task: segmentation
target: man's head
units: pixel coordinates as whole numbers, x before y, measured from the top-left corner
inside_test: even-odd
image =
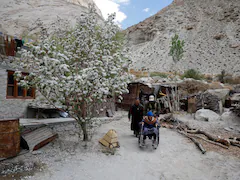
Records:
[[[152,120],[152,119],[154,115],[152,112],[153,111],[149,111],[147,114],[148,119],[151,120]]]
[[[140,100],[138,99],[135,100],[135,105],[139,105],[140,104]]]
[[[149,98],[149,102],[154,102],[155,100],[154,96],[152,95],[150,95]]]

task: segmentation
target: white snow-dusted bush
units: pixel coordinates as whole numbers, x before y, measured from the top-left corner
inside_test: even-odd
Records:
[[[50,104],[68,111],[80,124],[84,133],[84,140],[88,140],[86,129],[87,120],[91,118],[91,114],[90,108],[94,103],[106,101],[107,95],[117,95],[121,100],[121,94],[127,91],[127,85],[132,77],[125,71],[131,62],[123,45],[123,37],[118,26],[114,22],[115,15],[110,15],[107,19],[99,24],[95,8],[91,7],[88,13],[79,20],[75,28],[71,29],[65,28],[56,30],[56,32],[51,35],[43,33],[40,41],[36,44],[30,46],[30,50],[23,50],[21,58],[17,63],[20,70],[24,69],[30,71],[29,75],[23,78],[21,76],[21,72],[17,71],[15,76],[23,86],[35,86],[43,96],[47,99]]]

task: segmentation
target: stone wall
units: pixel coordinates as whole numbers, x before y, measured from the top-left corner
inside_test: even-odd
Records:
[[[7,69],[1,66],[0,67],[0,119],[9,118],[14,118],[23,117],[27,106],[29,102],[30,102],[33,100],[15,99],[6,99],[7,85]]]

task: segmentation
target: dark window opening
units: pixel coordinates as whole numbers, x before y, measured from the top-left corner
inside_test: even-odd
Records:
[[[31,99],[35,98],[35,89],[33,88],[25,89],[27,88],[21,87],[22,86],[18,85],[18,83],[14,78],[14,71],[8,71],[8,78],[7,83],[8,81],[7,88],[7,98],[11,99],[11,98],[15,99],[13,98],[24,99]],[[25,73],[23,73],[23,75],[28,75]]]

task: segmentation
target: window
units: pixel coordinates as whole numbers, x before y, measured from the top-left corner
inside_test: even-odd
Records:
[[[22,99],[31,99],[35,98],[35,90],[36,89],[32,88],[27,89],[20,86],[14,78],[14,71],[8,71],[7,89],[7,98],[10,99],[12,98],[17,99],[15,98]],[[27,75],[26,73],[25,75]]]

